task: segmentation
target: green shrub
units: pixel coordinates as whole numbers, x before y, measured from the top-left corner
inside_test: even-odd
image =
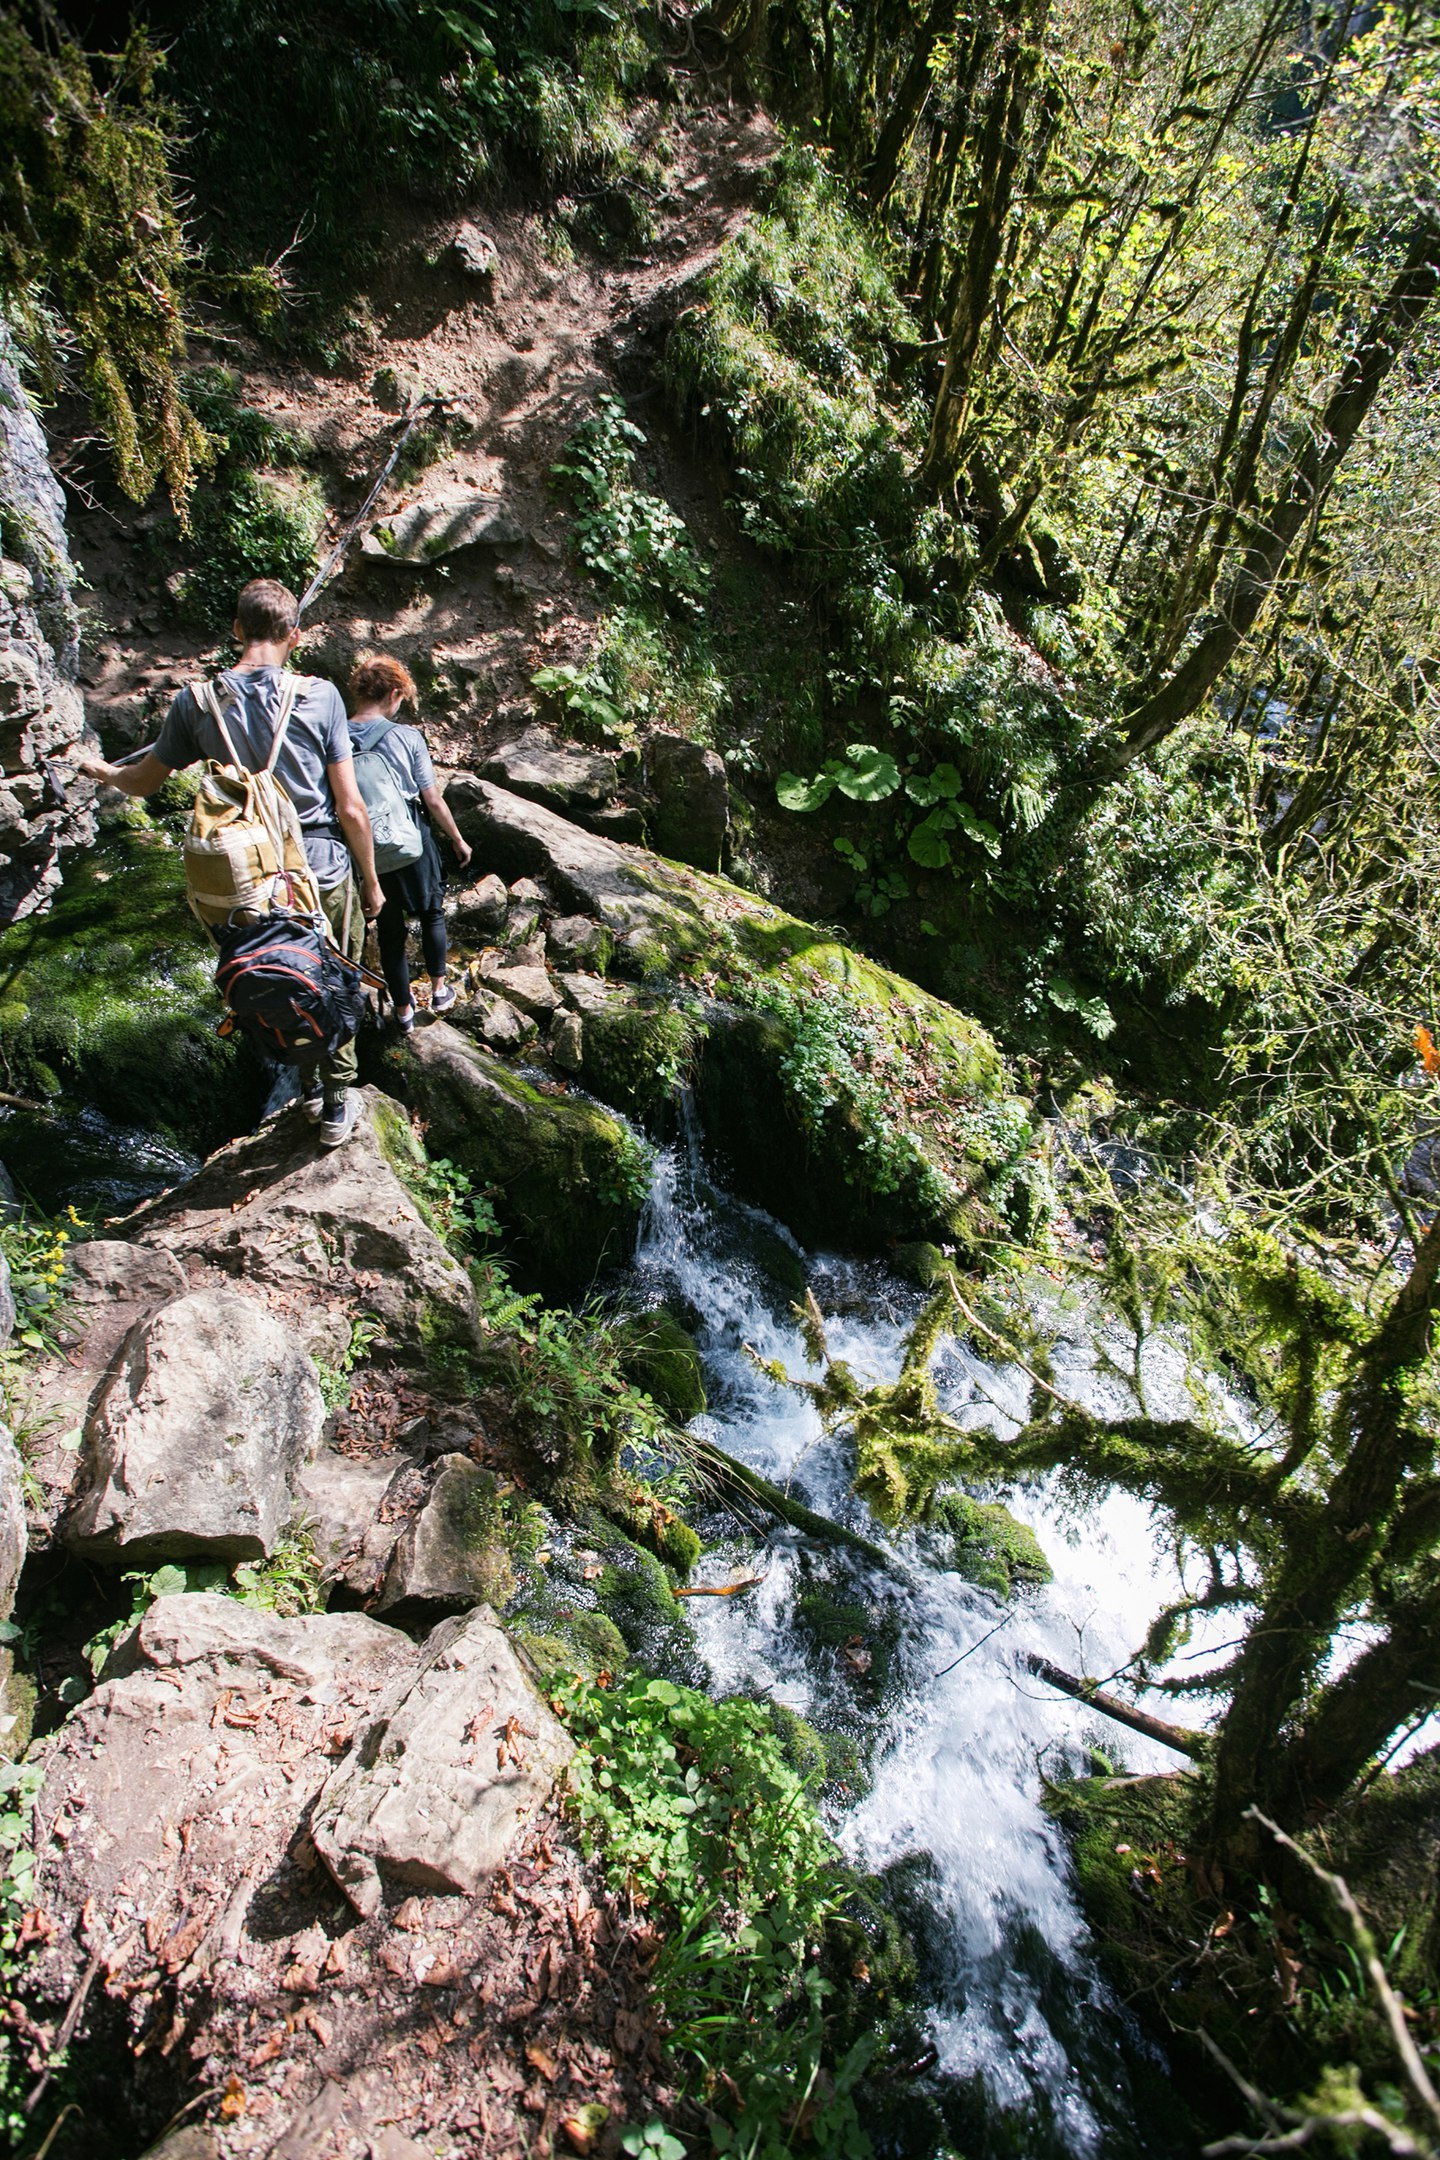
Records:
[[[250,578],[275,578],[298,594],[304,590],[315,568],[324,524],[324,504],[318,485],[309,479],[243,470],[221,487],[205,491],[196,499],[193,523],[194,562],[184,574],[178,597],[184,613],[214,636],[228,632],[233,621],[236,593]]]
[[[641,430],[629,421],[619,400],[607,393],[598,399],[596,412],[575,431],[552,475],[564,484],[578,512],[574,529],[577,548],[586,567],[628,601],[661,605],[682,614],[698,616],[709,577],[690,540],[684,522],[663,498],[644,492],[634,484],[635,450],[646,441]]]
[[[859,2160],[868,2150],[851,2097],[875,2048],[874,2036],[862,2036],[839,2063],[827,2062],[824,2007],[830,1986],[814,1962],[828,1917],[838,1910],[850,1886],[839,1856],[763,1707],[737,1697],[718,1703],[695,1691],[643,1676],[625,1677],[610,1691],[575,1682],[557,1698],[581,1745],[572,1769],[572,1802],[587,1850],[597,1852],[613,1886],[652,1908],[665,1936],[651,1982],[670,2026],[669,2048],[685,2093],[708,2109],[715,2150],[756,2160],[791,2152],[804,2122],[805,2151],[830,2160]]]

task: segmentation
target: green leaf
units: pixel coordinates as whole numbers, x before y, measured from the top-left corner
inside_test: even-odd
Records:
[[[172,1563],[162,1566],[149,1577],[146,1587],[153,1598],[184,1593],[188,1587],[188,1579],[184,1569]]]
[[[647,1698],[666,1707],[673,1707],[681,1702],[680,1690],[669,1682],[662,1679],[656,1679],[649,1682],[646,1689]]]
[[[781,807],[794,812],[807,813],[821,806],[834,791],[836,780],[828,768],[806,779],[791,773],[782,774],[776,781],[776,796]]]
[[[931,869],[942,869],[951,866],[952,855],[946,832],[952,821],[948,810],[934,812],[913,829],[907,840],[907,850],[912,859],[923,867]]]
[[[998,831],[986,821],[978,817],[967,804],[957,803],[954,807],[955,817],[967,836],[978,844],[993,858],[998,859],[1001,851],[1000,837]]]
[[[939,764],[929,775],[913,775],[905,781],[905,790],[912,800],[923,807],[944,800],[952,800],[960,794],[963,784],[959,773],[952,763]]]
[[[899,767],[892,756],[870,745],[852,744],[847,747],[846,755],[850,762],[850,771],[836,766],[836,782],[842,793],[852,800],[869,802],[883,799],[896,791],[900,784]]]

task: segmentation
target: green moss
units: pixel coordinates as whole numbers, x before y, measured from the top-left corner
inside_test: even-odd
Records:
[[[819,1577],[797,1593],[793,1612],[797,1630],[815,1651],[828,1654],[861,1701],[875,1708],[888,1697],[897,1681],[896,1659],[901,1637],[901,1620],[894,1610],[862,1597],[847,1593],[843,1580]]]
[[[214,955],[186,908],[180,855],[166,831],[153,827],[117,835],[70,863],[53,908],[0,932],[0,1053],[14,1091],[48,1098],[59,1092],[78,1103],[93,1104],[117,1122],[141,1125],[205,1152],[233,1134],[260,1107],[261,1070],[238,1044],[221,1042],[215,1031],[223,1009],[212,985]]]
[[[669,997],[642,996],[633,1002],[617,997],[585,1014],[583,1028],[584,1083],[604,1100],[644,1119],[673,1097],[688,1076],[704,1029]]]
[[[659,1560],[597,1520],[591,1524],[604,1567],[592,1587],[602,1614],[614,1625],[628,1649],[645,1668],[691,1685],[704,1685],[705,1673],[688,1619],[675,1598],[667,1572]]]
[[[456,1162],[479,1190],[494,1194],[494,1208],[515,1272],[553,1297],[588,1288],[603,1265],[629,1256],[649,1182],[650,1151],[627,1126],[597,1105],[573,1095],[547,1095],[494,1058],[454,1036],[443,1056],[392,1051],[392,1069],[409,1091],[424,1116],[431,1150]]]
[[[694,1339],[667,1311],[660,1307],[622,1321],[618,1328],[621,1368],[628,1380],[648,1394],[671,1417],[682,1424],[705,1411],[706,1401],[700,1357]]]
[[[934,1504],[926,1524],[927,1541],[939,1547],[945,1565],[1004,1599],[1017,1588],[1047,1584],[1054,1573],[1035,1534],[1000,1503],[977,1501],[958,1491],[941,1495]]]

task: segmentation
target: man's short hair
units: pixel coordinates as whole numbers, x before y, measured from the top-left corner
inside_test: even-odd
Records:
[[[361,657],[352,669],[348,687],[352,711],[366,703],[384,704],[393,692],[399,691],[403,699],[414,706],[417,700],[417,687],[411,674],[400,661],[387,654],[371,654]]]
[[[241,590],[236,601],[236,620],[246,642],[283,642],[297,626],[299,610],[298,601],[288,588],[274,579],[259,578],[249,581]]]

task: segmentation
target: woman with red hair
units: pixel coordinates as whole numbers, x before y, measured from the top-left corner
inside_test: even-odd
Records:
[[[381,961],[400,1032],[410,1034],[415,1021],[406,948],[409,920],[418,920],[425,965],[431,981],[430,1010],[439,1015],[455,1004],[455,992],[446,979],[448,948],[443,906],[444,872],[433,827],[443,831],[463,869],[472,855],[442,797],[424,735],[417,727],[396,722],[402,705],[416,706],[417,688],[408,670],[390,655],[370,655],[358,661],[350,676],[351,737],[356,752],[375,751],[386,759],[410,805],[421,804],[426,814],[415,817],[423,839],[422,854],[413,864],[379,875],[385,904],[376,922]]]

